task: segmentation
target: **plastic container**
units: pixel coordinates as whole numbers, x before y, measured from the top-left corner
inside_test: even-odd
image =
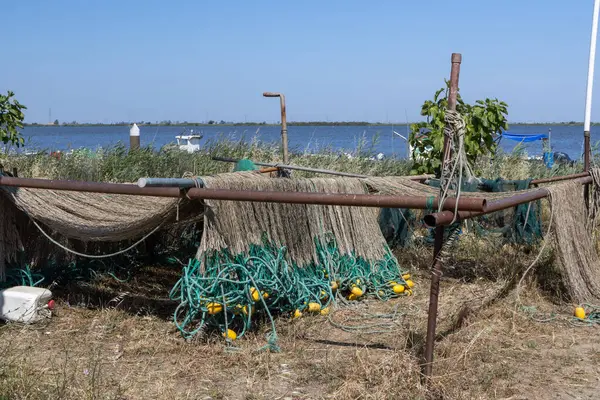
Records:
[[[54,306],[54,300],[52,300],[52,294],[48,289],[25,286],[16,286],[0,291],[0,318],[6,321],[20,322],[28,324],[37,322],[43,319],[51,317]]]

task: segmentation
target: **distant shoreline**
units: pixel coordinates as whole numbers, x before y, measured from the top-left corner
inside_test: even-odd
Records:
[[[212,123],[214,124],[204,123],[189,122],[179,123],[141,123],[135,122],[140,126],[160,127],[164,126],[183,127],[241,126],[265,127],[280,126],[280,124],[251,122],[253,123]],[[387,123],[379,122],[375,123],[361,122],[326,122],[313,121],[309,122],[288,122],[287,126],[406,126],[408,123]],[[131,126],[133,123],[122,122],[117,123],[71,123],[51,124],[25,123],[24,127],[91,127],[114,126]],[[538,122],[534,123],[516,122],[514,123],[509,123],[509,126],[583,126],[583,122]],[[599,125],[600,123],[592,123],[592,125]],[[412,122],[407,125],[414,124]]]

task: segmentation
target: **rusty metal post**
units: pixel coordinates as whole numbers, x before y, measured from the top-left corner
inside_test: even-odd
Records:
[[[283,162],[286,165],[289,161],[288,139],[287,132],[287,123],[286,110],[285,97],[282,93],[264,92],[263,95],[265,97],[280,97],[281,121],[281,134],[282,140]]]
[[[440,258],[440,253],[443,245],[444,235],[444,226],[437,226],[435,230],[433,264],[431,280],[428,316],[427,333],[425,347],[425,358],[424,373],[428,384],[431,376],[437,316],[440,280],[442,273],[442,261]],[[452,110],[456,110],[457,97],[460,69],[462,58],[461,54],[453,53],[451,59],[452,64],[451,68],[450,85],[450,89],[448,99],[448,109]],[[442,169],[442,172],[451,158],[451,151],[448,138],[445,135]],[[440,182],[443,189],[445,182]]]
[[[281,135],[282,139],[283,157],[283,162],[288,164],[289,160],[288,137],[287,134],[287,123],[286,110],[285,97],[282,93],[280,96],[281,120]]]

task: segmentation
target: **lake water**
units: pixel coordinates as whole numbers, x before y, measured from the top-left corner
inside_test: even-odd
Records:
[[[363,137],[369,145],[378,136],[373,152],[403,158],[407,156],[407,143],[392,131],[407,137],[406,126],[395,126],[288,126],[289,145],[291,149],[309,152],[314,152],[326,148],[351,152],[357,148]],[[22,130],[26,140],[26,149],[47,150],[64,150],[83,147],[93,149],[112,146],[120,142],[129,144],[129,126],[91,126],[87,127],[49,126],[27,126]],[[518,134],[533,134],[546,133],[551,129],[551,142],[553,150],[567,153],[573,159],[580,159],[583,148],[583,126],[578,125],[564,126],[541,125],[543,126],[514,126],[508,132]],[[280,142],[280,126],[210,126],[208,127],[191,127],[194,131],[203,135],[203,141],[217,139],[223,135],[236,140],[243,138],[249,141],[255,138],[264,142]],[[184,127],[163,126],[157,127],[141,126],[141,146],[151,144],[157,148],[175,141],[175,136],[184,133]],[[542,145],[540,141],[525,144],[529,155],[542,155]],[[502,139],[500,145],[506,151],[511,151],[518,142]],[[592,127],[592,145],[600,139],[600,127]]]

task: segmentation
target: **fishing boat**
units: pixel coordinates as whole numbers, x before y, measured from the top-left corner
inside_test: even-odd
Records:
[[[203,136],[199,134],[195,134],[193,130],[190,130],[190,133],[185,135],[179,135],[175,137],[176,139],[178,148],[183,151],[187,151],[189,153],[200,151],[200,141]]]

